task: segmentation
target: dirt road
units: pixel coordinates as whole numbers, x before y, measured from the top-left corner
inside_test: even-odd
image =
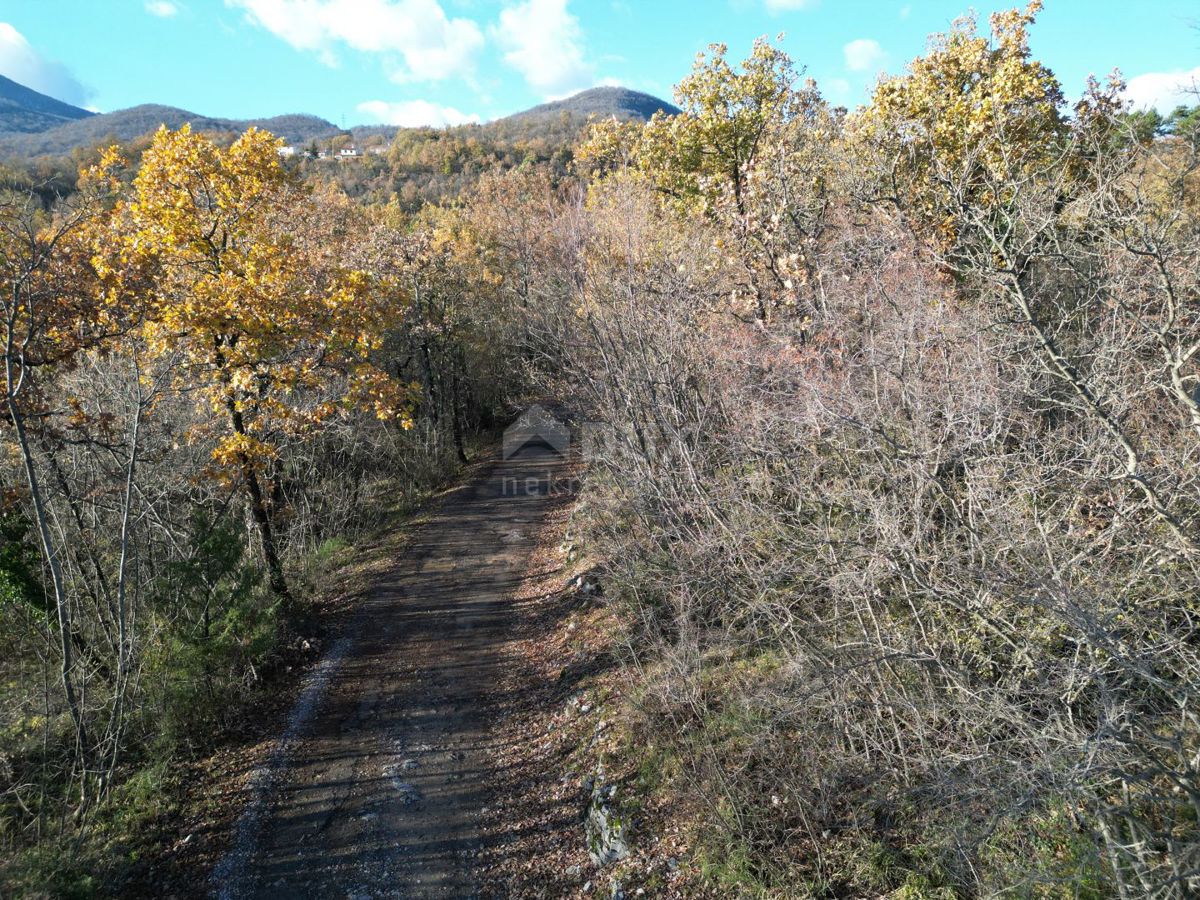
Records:
[[[552,480],[561,477],[565,464],[547,447],[534,445],[486,470],[440,502],[390,576],[377,586],[347,631],[310,678],[269,763],[255,775],[251,801],[239,821],[234,848],[211,875],[212,891],[218,897],[467,898],[477,894],[475,861],[481,849],[480,826],[497,766],[489,752],[507,659],[508,599],[519,585],[542,522],[558,501]]]

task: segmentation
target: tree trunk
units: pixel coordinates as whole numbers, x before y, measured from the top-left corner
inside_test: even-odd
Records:
[[[468,458],[465,450],[464,437],[464,432],[461,413],[460,390],[460,383],[457,366],[451,375],[451,409],[453,438],[457,455],[461,463],[468,463]]]
[[[267,568],[270,588],[277,597],[288,602],[290,598],[261,484],[251,459],[240,451],[238,457],[242,478],[250,503],[251,515],[259,531],[264,561]],[[247,436],[244,420],[234,400],[230,397],[226,404],[234,431],[240,436]]]
[[[37,472],[23,418],[11,389],[13,383],[12,362],[7,363],[7,403],[21,453],[35,519],[43,551],[51,576],[59,629],[61,656],[60,675],[65,697],[76,733],[77,752],[83,771],[86,772],[89,746],[87,730],[74,681],[75,664],[72,637],[73,625],[59,553],[52,534]]]
[[[119,760],[124,720],[125,699],[130,675],[129,668],[132,651],[132,638],[127,607],[127,579],[130,551],[130,536],[140,435],[144,401],[139,394],[132,424],[129,461],[127,465],[120,531],[120,546],[116,589],[117,625],[117,674],[113,707],[110,726],[111,754],[100,787],[100,794],[105,793],[111,783]],[[140,371],[134,366],[135,384],[140,382]]]
[[[252,516],[259,530],[265,564],[268,570],[269,582],[272,592],[285,601],[290,598],[281,562],[278,553],[271,523],[266,507],[260,482],[250,460],[243,455],[239,455],[244,481],[250,501]]]

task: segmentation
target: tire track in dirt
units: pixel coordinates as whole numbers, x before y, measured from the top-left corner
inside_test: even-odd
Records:
[[[507,602],[520,585],[544,520],[561,498],[554,487],[566,465],[550,448],[534,443],[512,458],[498,462],[441,501],[390,574],[374,588],[342,638],[309,678],[277,746],[251,783],[250,800],[239,821],[233,848],[211,874],[211,889],[221,899],[305,897],[467,898],[477,894],[476,860],[482,847],[480,820],[498,771],[488,741],[506,704],[501,694],[512,621]]]

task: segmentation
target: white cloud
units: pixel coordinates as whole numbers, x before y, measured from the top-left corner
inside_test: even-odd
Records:
[[[504,61],[523,75],[528,84],[546,96],[562,95],[588,86],[593,80],[593,68],[585,62],[582,41],[583,34],[577,18],[567,11],[567,0],[527,0],[501,10],[498,24],[492,32],[504,50]]]
[[[23,35],[8,23],[0,22],[0,74],[35,90],[66,102],[79,105],[87,99],[90,93],[62,64],[46,59],[34,49]]]
[[[336,64],[336,48],[341,44],[354,50],[394,57],[404,64],[393,69],[392,78],[397,81],[440,80],[456,74],[469,74],[473,67],[473,59],[485,41],[478,25],[470,19],[448,17],[437,0],[226,0],[226,5],[244,9],[249,20],[273,33],[296,49],[315,52],[326,64]]]
[[[175,3],[170,0],[146,0],[144,5],[146,12],[154,16],[162,18],[169,18],[178,14],[179,8]]]
[[[900,8],[899,13],[899,18],[902,20],[906,20],[910,17],[912,9],[911,4],[906,4]]]
[[[887,55],[878,42],[871,39],[856,39],[844,45],[843,50],[846,66],[849,70],[857,72],[876,71],[883,68],[886,63]]]
[[[1193,106],[1200,103],[1200,66],[1186,71],[1144,73],[1128,80],[1125,95],[1126,99],[1130,100],[1135,109],[1153,108],[1164,114],[1169,112],[1179,105]]]
[[[791,11],[797,11],[811,7],[816,4],[816,0],[765,0],[765,4],[767,11],[774,14]]]
[[[373,100],[358,104],[357,109],[379,123],[407,127],[430,126],[439,127],[481,122],[479,114],[466,114],[452,107],[440,106],[425,100],[415,100],[392,102]]]

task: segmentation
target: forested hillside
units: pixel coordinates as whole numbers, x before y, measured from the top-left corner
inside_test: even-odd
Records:
[[[1186,897],[1200,892],[1200,633],[1200,118],[1192,108],[1157,120],[1130,114],[1120,79],[1065,85],[1029,51],[1039,2],[979,22],[965,17],[853,113],[832,106],[790,57],[764,38],[740,66],[715,44],[675,90],[679,114],[584,124],[569,113],[528,123],[398,132],[385,154],[352,164],[281,160],[273,135],[253,127],[228,143],[183,127],[89,161],[62,196],[11,172],[0,209],[0,333],[4,337],[0,522],[0,826],[5,894],[115,895],[155,851],[179,767],[204,758],[307,657],[304,621],[346,547],[437,488],[531,398],[557,397],[606,438],[583,462],[570,553],[585,555],[609,619],[603,676],[611,679],[604,771],[628,774],[611,802],[643,847],[670,833],[691,895],[774,897]],[[618,861],[625,890],[665,896],[666,874]]]
[[[0,157],[23,158],[44,156],[55,157],[118,143],[130,142],[150,135],[162,125],[175,130],[189,124],[197,131],[239,133],[252,126],[265,129],[291,143],[300,143],[337,134],[340,130],[320,117],[304,115],[289,115],[253,120],[237,120],[203,116],[178,108],[154,104],[147,104],[100,115],[90,115],[86,118],[58,123],[49,128],[30,129],[35,133],[0,135]]]
[[[592,119],[616,118],[623,121],[647,121],[655,112],[675,113],[677,108],[648,94],[609,86],[584,91],[565,99],[543,104],[485,124],[446,129],[421,128],[405,129],[385,125],[357,126],[346,131],[317,116],[296,114],[246,120],[205,116],[174,107],[149,103],[98,115],[57,101],[0,76],[0,156],[11,161],[42,157],[50,164],[54,158],[77,156],[117,143],[137,146],[163,126],[174,130],[190,124],[194,130],[230,139],[251,126],[269,131],[290,145],[317,149],[358,145],[364,148],[386,144],[401,132],[432,136],[450,130],[490,145],[511,145],[550,142],[557,148],[573,142]]]
[[[69,191],[79,167],[93,162],[103,148],[119,144],[125,157],[136,162],[158,128],[178,129],[186,125],[225,146],[249,126],[266,130],[296,150],[289,164],[300,168],[303,179],[335,184],[354,199],[383,203],[395,198],[406,212],[416,212],[425,204],[450,200],[471,189],[484,172],[511,168],[526,163],[549,164],[559,177],[566,174],[573,149],[591,122],[611,118],[623,121],[646,121],[657,111],[672,115],[676,108],[650,95],[618,88],[597,88],[490,122],[443,128],[422,127],[358,126],[345,131],[314,115],[286,115],[250,121],[203,116],[173,107],[148,104],[97,116],[84,112],[78,122],[46,118],[35,110],[58,102],[12,83],[14,104],[8,119],[0,119],[0,158],[11,171],[8,178],[28,180],[48,196]],[[362,154],[348,159],[337,158],[340,149],[355,148]],[[16,125],[32,116],[36,127],[22,128]]]

